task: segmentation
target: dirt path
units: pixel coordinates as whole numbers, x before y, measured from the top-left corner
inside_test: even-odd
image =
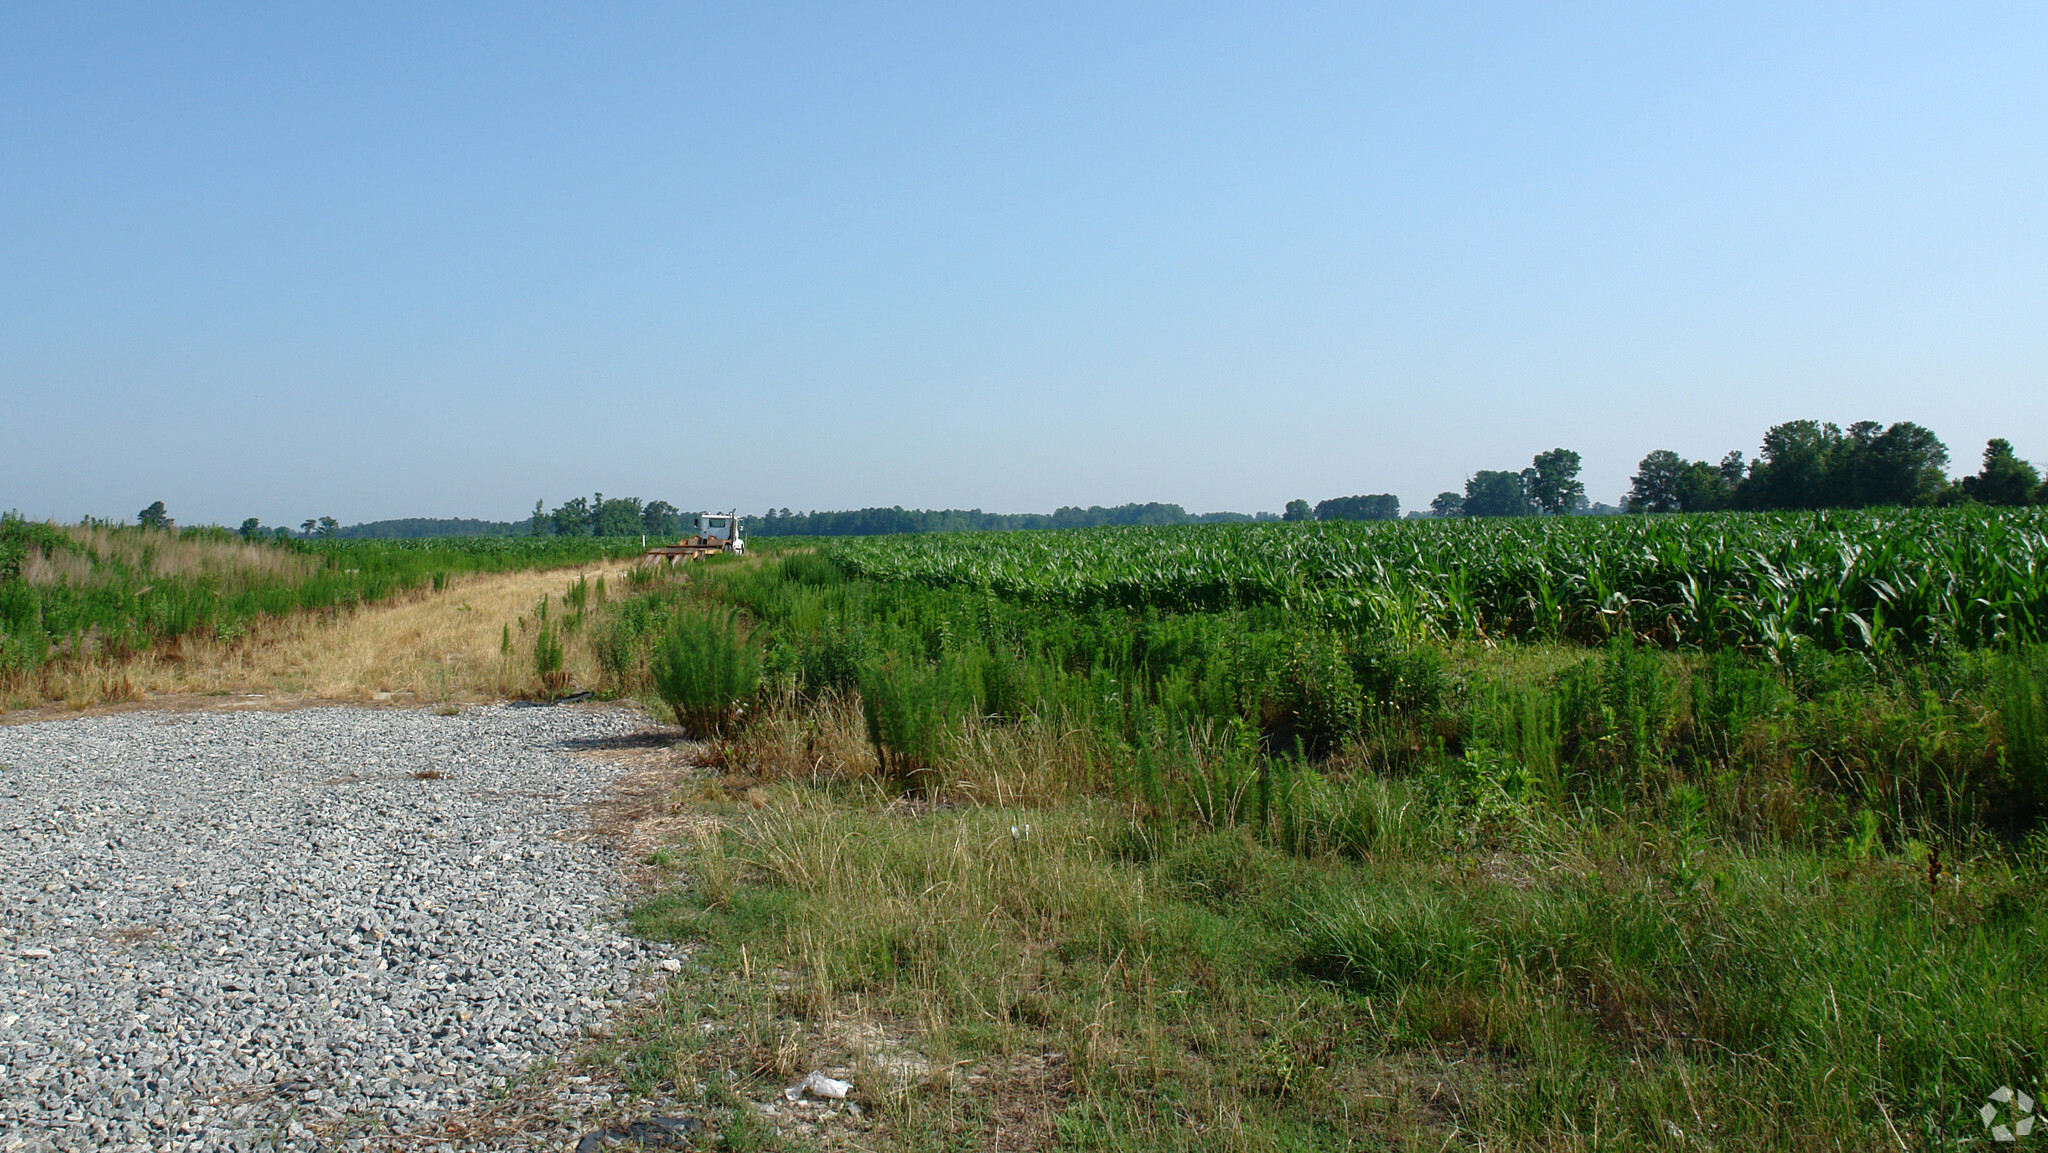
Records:
[[[379,704],[466,703],[528,696],[539,688],[531,663],[532,617],[544,595],[559,613],[561,593],[580,578],[620,589],[629,570],[615,563],[548,570],[468,575],[452,579],[444,591],[419,594],[333,617],[312,613],[260,622],[249,635],[231,643],[196,638],[127,659],[51,667],[18,707],[0,710],[0,724],[113,708],[295,707],[323,703]],[[594,686],[599,670],[580,646],[571,645],[566,659],[573,686]],[[504,652],[508,628],[512,652]]]
[[[277,712],[337,705],[387,707],[399,716],[438,703],[454,706],[537,694],[531,655],[533,610],[544,595],[558,615],[564,590],[586,577],[594,600],[600,576],[611,590],[623,590],[628,569],[613,565],[460,577],[441,592],[415,595],[330,618],[315,614],[263,623],[234,645],[199,640],[121,661],[60,670],[45,681],[51,701],[0,712],[0,726],[120,713]],[[345,1124],[306,1119],[338,1146],[383,1150],[516,1150],[569,1147],[594,1127],[662,1114],[702,1112],[674,1101],[632,1101],[619,1068],[590,1057],[607,1039],[575,1041],[485,1102],[458,1108],[427,1122],[349,1141]],[[611,783],[586,806],[585,824],[568,839],[605,844],[629,892],[641,890],[641,864],[653,845],[693,830],[704,818],[677,799],[683,785],[697,776],[697,748],[676,730],[648,723],[636,731],[589,743],[574,755],[601,764]],[[565,653],[572,689],[596,685],[600,672],[580,644]],[[637,1008],[628,1002],[613,1027],[629,1027]],[[503,652],[508,628],[513,652]]]

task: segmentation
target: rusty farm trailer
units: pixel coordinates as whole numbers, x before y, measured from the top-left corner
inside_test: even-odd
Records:
[[[672,564],[718,554],[743,554],[742,518],[730,513],[698,513],[695,518],[692,534],[675,544],[648,548],[643,557],[643,562]]]

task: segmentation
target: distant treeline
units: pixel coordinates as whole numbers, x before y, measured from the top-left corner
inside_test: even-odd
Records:
[[[297,527],[262,525],[258,518],[250,517],[234,533],[245,540],[376,540],[499,537],[528,535],[528,525],[523,522],[498,522],[469,518],[408,518],[342,525],[333,517],[310,518]],[[158,501],[138,514],[138,524],[145,528],[170,529],[174,526],[162,502]]]
[[[438,537],[489,537],[527,535],[530,526],[523,522],[499,522],[468,518],[405,518],[372,522],[340,527],[333,535],[340,539],[404,539]]]
[[[1667,449],[1643,457],[1620,508],[1588,502],[1577,452],[1559,447],[1540,453],[1521,470],[1478,470],[1467,478],[1464,492],[1445,491],[1409,517],[1483,517],[1715,511],[1725,509],[1768,511],[1886,506],[2009,505],[2048,504],[2048,483],[2004,438],[1987,442],[1977,474],[1949,478],[1949,450],[1933,432],[1912,422],[1835,424],[1801,419],[1769,428],[1755,459],[1733,450],[1716,462],[1689,460]],[[1150,503],[1060,508],[1049,514],[870,507],[858,510],[797,512],[785,507],[745,518],[749,536],[845,536],[1291,521],[1395,520],[1403,515],[1397,496],[1384,493],[1286,502],[1284,513],[1188,512],[1179,504]],[[238,530],[242,538],[403,539],[438,537],[564,536],[678,538],[689,529],[693,512],[722,510],[594,494],[549,507],[541,500],[523,521],[411,518],[342,526],[332,517],[309,518],[296,528],[268,527],[251,517]],[[137,514],[143,527],[172,527],[161,500]]]
[[[1282,520],[1279,514],[1222,512],[1191,514],[1177,504],[1152,503],[1061,508],[1050,514],[1003,514],[972,510],[925,510],[897,508],[799,512],[786,508],[744,517],[748,536],[836,536],[965,531],[1008,531],[1130,525],[1160,526],[1190,524],[1245,523]],[[242,527],[241,536],[316,539],[408,539],[438,537],[552,536],[628,536],[640,534],[664,540],[689,532],[692,515],[663,500],[643,501],[636,497],[612,498],[599,494],[571,499],[550,510],[539,500],[531,517],[515,523],[471,519],[406,518],[343,526],[330,517],[308,520],[299,530],[262,528],[253,517]],[[138,517],[146,526],[167,527],[170,521],[158,503]],[[1346,499],[1393,502],[1392,497]]]
[[[1267,512],[1251,514],[1228,512],[1190,514],[1177,504],[1132,503],[1111,507],[1063,507],[1050,514],[1025,513],[1015,514],[988,513],[979,509],[916,510],[899,507],[836,511],[797,512],[784,508],[746,519],[746,529],[751,536],[844,536],[913,533],[1036,530],[1140,525],[1153,526],[1234,523],[1279,520],[1280,516]]]
[[[752,536],[837,536],[966,531],[1008,531],[1124,525],[1162,525],[1240,523],[1281,519],[1277,514],[1223,512],[1191,514],[1177,504],[1134,503],[1111,507],[1063,507],[1050,514],[999,514],[978,510],[921,510],[896,507],[838,511],[797,512],[786,507],[744,517],[746,534]],[[534,535],[609,536],[643,533],[653,538],[675,538],[689,531],[694,511],[720,511],[715,509],[682,510],[663,500],[643,502],[637,497],[607,498],[598,493],[589,498],[576,497],[550,510],[538,500],[531,518],[509,528]]]

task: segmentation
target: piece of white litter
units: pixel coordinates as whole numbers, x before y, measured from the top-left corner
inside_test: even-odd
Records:
[[[815,1096],[834,1099],[844,1099],[851,1088],[851,1083],[826,1076],[821,1071],[813,1071],[800,1082],[784,1091],[785,1098],[791,1101],[796,1100],[807,1092]]]

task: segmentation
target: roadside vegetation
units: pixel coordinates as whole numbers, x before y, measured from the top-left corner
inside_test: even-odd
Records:
[[[638,556],[639,538],[457,538],[377,541],[248,539],[218,528],[145,528],[96,523],[62,526],[0,516],[0,708],[20,708],[57,700],[83,706],[154,691],[218,691],[226,687],[305,691],[334,672],[334,652],[279,687],[235,675],[227,666],[263,664],[254,651],[352,620],[362,608],[445,594],[486,574],[509,574],[605,563],[607,558]],[[530,690],[504,676],[493,676],[480,690]],[[518,615],[510,612],[490,622],[491,639]],[[419,652],[412,657],[438,663],[450,650]]]
[[[665,880],[637,915],[644,932],[698,943],[711,982],[689,976],[614,1057],[639,1087],[758,1102],[812,1067],[849,1071],[868,1110],[860,1143],[898,1148],[1930,1148],[1991,1141],[1977,1111],[2002,1084],[2040,1096],[2048,1006],[2041,993],[2048,792],[2048,542],[2038,513],[1963,511],[1442,525],[1204,527],[871,540],[638,576],[576,626],[611,692],[639,695],[708,740],[714,780],[686,799],[718,818],[653,859]],[[774,1142],[760,1121],[736,1120],[733,1140]]]
[[[14,706],[166,690],[442,701],[576,694],[634,697],[703,741],[704,777],[674,799],[692,833],[653,851],[640,931],[690,943],[694,961],[657,1009],[596,1051],[633,1088],[704,1099],[733,1147],[1030,1148],[1928,1148],[1991,1142],[1977,1112],[2001,1084],[2042,1096],[2048,784],[2048,537],[2040,511],[1962,510],[1198,527],[780,542],[670,570],[607,562],[639,542],[567,537],[270,544],[203,533],[8,524],[5,596],[30,601],[40,658],[6,674]],[[849,1076],[864,1112],[819,1127],[778,1092],[815,1067]],[[156,609],[164,585],[194,608],[187,619]]]

